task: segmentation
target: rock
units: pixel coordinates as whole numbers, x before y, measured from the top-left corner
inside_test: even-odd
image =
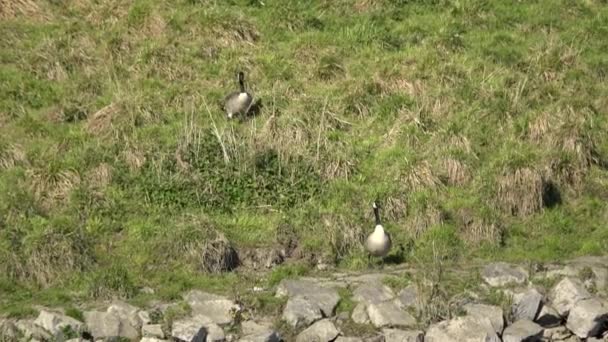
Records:
[[[33,323],[37,325],[49,332],[58,339],[64,339],[64,333],[66,329],[70,329],[74,333],[79,334],[83,330],[84,324],[81,322],[71,317],[58,313],[45,310],[41,310],[38,317]]]
[[[35,340],[46,341],[52,339],[52,335],[48,332],[39,326],[35,324],[33,320],[20,320],[15,323],[15,327],[19,332],[20,335],[26,340]]]
[[[165,335],[162,329],[162,325],[160,324],[147,324],[142,326],[142,330],[141,335],[145,337],[152,337],[161,338],[161,339],[165,337]]]
[[[382,335],[376,335],[374,336],[366,337],[364,338],[364,342],[385,342],[384,336]]]
[[[361,324],[366,324],[370,322],[369,317],[367,313],[367,307],[364,303],[359,303],[354,309],[351,315],[351,319],[356,323]]]
[[[66,340],[63,342],[84,342],[86,341],[82,338],[74,338],[72,339]]]
[[[150,313],[147,311],[142,310],[137,313],[140,323],[142,326],[148,324],[150,324],[152,320],[150,316]]]
[[[385,342],[423,342],[423,338],[424,334],[422,331],[413,330],[411,331],[407,331],[395,329],[383,329],[382,331],[384,336]]]
[[[340,336],[334,341],[337,342],[361,342],[365,341],[361,338],[357,337],[348,337]]]
[[[233,323],[235,310],[239,310],[239,307],[232,301],[225,297],[207,293],[196,290],[192,290],[183,297],[192,310],[192,315],[202,315],[208,317],[212,322],[221,326]]]
[[[580,257],[573,260],[569,261],[567,265],[561,269],[553,270],[547,273],[547,277],[565,276],[569,277],[580,278],[581,272],[586,269],[590,270],[593,278],[591,279],[596,289],[600,292],[606,291],[608,284],[608,269],[606,268],[608,264],[608,258],[604,257],[598,257],[588,256],[586,257]]]
[[[570,338],[572,334],[566,327],[562,326],[557,326],[552,328],[546,329],[544,330],[543,335],[544,338],[549,341],[563,341]]]
[[[281,282],[277,288],[276,295],[280,297],[288,296],[289,297],[301,296],[315,306],[319,308],[325,317],[329,317],[333,315],[335,308],[340,300],[340,296],[335,289],[321,286],[313,280],[292,280],[286,279]]]
[[[528,279],[528,272],[522,267],[501,262],[497,262],[488,265],[483,269],[482,274],[483,279],[491,286],[496,287],[501,287],[510,284],[524,284]]]
[[[410,314],[399,307],[395,301],[384,302],[371,304],[367,305],[367,313],[372,324],[377,328],[386,327],[403,326],[407,327],[414,326],[416,322],[415,318]]]
[[[169,342],[168,340],[160,339],[153,337],[144,337],[139,341],[142,342]]]
[[[295,342],[310,342],[314,341],[321,342],[329,342],[334,340],[339,334],[339,332],[331,321],[326,319],[317,322],[312,325],[300,333],[296,338]]]
[[[542,303],[543,295],[535,289],[532,288],[522,293],[518,293],[513,296],[513,300],[512,311],[514,320],[523,320],[525,319],[534,321],[539,313]]]
[[[387,286],[379,283],[373,282],[369,283],[364,283],[355,288],[353,292],[353,300],[362,303],[369,304],[378,303],[390,300],[396,297],[393,291]]]
[[[541,341],[543,334],[543,328],[539,325],[535,323],[530,320],[520,320],[515,322],[504,330],[502,338],[503,338],[503,342],[510,342],[533,341]]]
[[[173,322],[171,332],[171,336],[178,341],[193,342],[203,342],[207,341],[207,337],[208,331],[206,327],[202,323],[195,319],[191,318],[186,318]]]
[[[120,301],[115,301],[108,307],[107,312],[113,314],[118,317],[123,325],[129,325],[135,330],[140,331],[142,323],[139,314],[140,310],[136,307],[124,302]]]
[[[443,321],[432,325],[428,329],[424,338],[424,342],[464,342],[473,341],[496,342],[500,342],[501,341],[489,322],[484,323],[479,321],[478,319],[470,316],[466,316],[462,317],[458,317],[447,321]]]
[[[419,295],[417,287],[414,285],[410,285],[400,291],[398,295],[399,301],[400,299],[401,305],[405,308],[418,308],[420,304],[418,299]]]
[[[463,308],[469,316],[476,318],[482,323],[485,319],[490,322],[490,326],[497,334],[501,334],[504,328],[504,324],[503,311],[501,307],[482,304],[466,304]]]
[[[270,330],[270,327],[267,326],[256,322],[251,320],[247,321],[245,321],[241,323],[241,331],[243,335],[250,335]]]
[[[84,312],[84,317],[88,332],[96,339],[108,339],[120,337],[127,337],[122,334],[121,320],[113,314],[107,312],[93,311]]]
[[[279,334],[275,331],[269,330],[261,332],[259,332],[254,334],[248,335],[240,339],[239,342],[280,342],[281,338]]]
[[[562,320],[559,314],[553,307],[548,304],[543,304],[536,320],[536,323],[546,328],[553,327],[560,325]]]
[[[282,319],[288,323],[292,327],[298,329],[308,326],[323,317],[321,310],[318,306],[311,303],[306,297],[300,296],[296,296],[289,299],[283,311]]]
[[[572,278],[564,278],[557,284],[553,288],[550,292],[549,297],[553,306],[562,317],[565,317],[573,306],[579,301],[591,297],[590,293],[585,289],[583,285],[579,280]]]
[[[606,330],[608,330],[608,307],[598,299],[592,298],[579,300],[570,310],[567,321],[566,327],[576,335],[581,338],[594,337],[598,337]]]
[[[18,337],[20,333],[16,326],[15,326],[14,322],[8,320],[2,319],[0,319],[0,341],[7,341],[18,340]]]

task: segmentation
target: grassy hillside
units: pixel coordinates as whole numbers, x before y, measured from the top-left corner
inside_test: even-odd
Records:
[[[379,199],[388,228],[396,242],[395,259],[407,261],[423,259],[438,246],[450,257],[465,261],[480,259],[551,260],[608,250],[608,7],[605,0],[476,1],[421,0],[259,1],[254,0],[112,1],[0,1],[0,311],[18,314],[25,302],[52,304],[65,301],[112,296],[132,297],[139,286],[153,286],[160,297],[172,297],[193,286],[219,288],[242,280],[237,274],[209,275],[220,266],[215,256],[228,244],[239,252],[278,245],[293,250],[293,260],[302,260],[304,266],[278,268],[273,277],[304,270],[319,260],[347,268],[367,267],[360,241],[372,227],[371,201]],[[235,72],[245,70],[249,87],[264,104],[256,118],[227,122],[219,104],[224,95],[236,89]]]

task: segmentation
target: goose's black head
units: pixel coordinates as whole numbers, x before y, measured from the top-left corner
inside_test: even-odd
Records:
[[[372,205],[374,213],[375,219],[375,224],[377,225],[381,225],[381,222],[379,212],[379,208],[376,202],[374,201]]]

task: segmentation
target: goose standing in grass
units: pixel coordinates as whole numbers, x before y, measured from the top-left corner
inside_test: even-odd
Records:
[[[367,237],[365,245],[366,250],[369,252],[370,259],[372,256],[384,258],[390,250],[392,244],[390,234],[385,231],[383,226],[382,226],[379,213],[379,209],[375,201],[373,204],[373,209],[375,217],[375,227],[374,232]]]
[[[224,107],[226,111],[227,115],[230,120],[235,115],[246,115],[251,107],[253,103],[253,96],[245,90],[244,79],[244,72],[238,72],[238,82],[241,90],[233,92],[226,96],[225,101]]]

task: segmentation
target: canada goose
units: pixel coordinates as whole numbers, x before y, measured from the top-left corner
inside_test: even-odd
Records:
[[[384,228],[381,223],[378,206],[375,201],[373,204],[373,209],[375,217],[375,227],[374,232],[367,237],[365,245],[366,250],[368,251],[370,256],[379,257],[385,257],[390,250],[392,244],[390,234],[385,232]]]
[[[243,115],[247,114],[252,105],[253,101],[253,97],[250,93],[246,92],[244,82],[244,72],[238,72],[238,82],[241,90],[233,92],[226,96],[224,108],[225,108],[228,118],[233,118],[234,115],[239,114]]]

